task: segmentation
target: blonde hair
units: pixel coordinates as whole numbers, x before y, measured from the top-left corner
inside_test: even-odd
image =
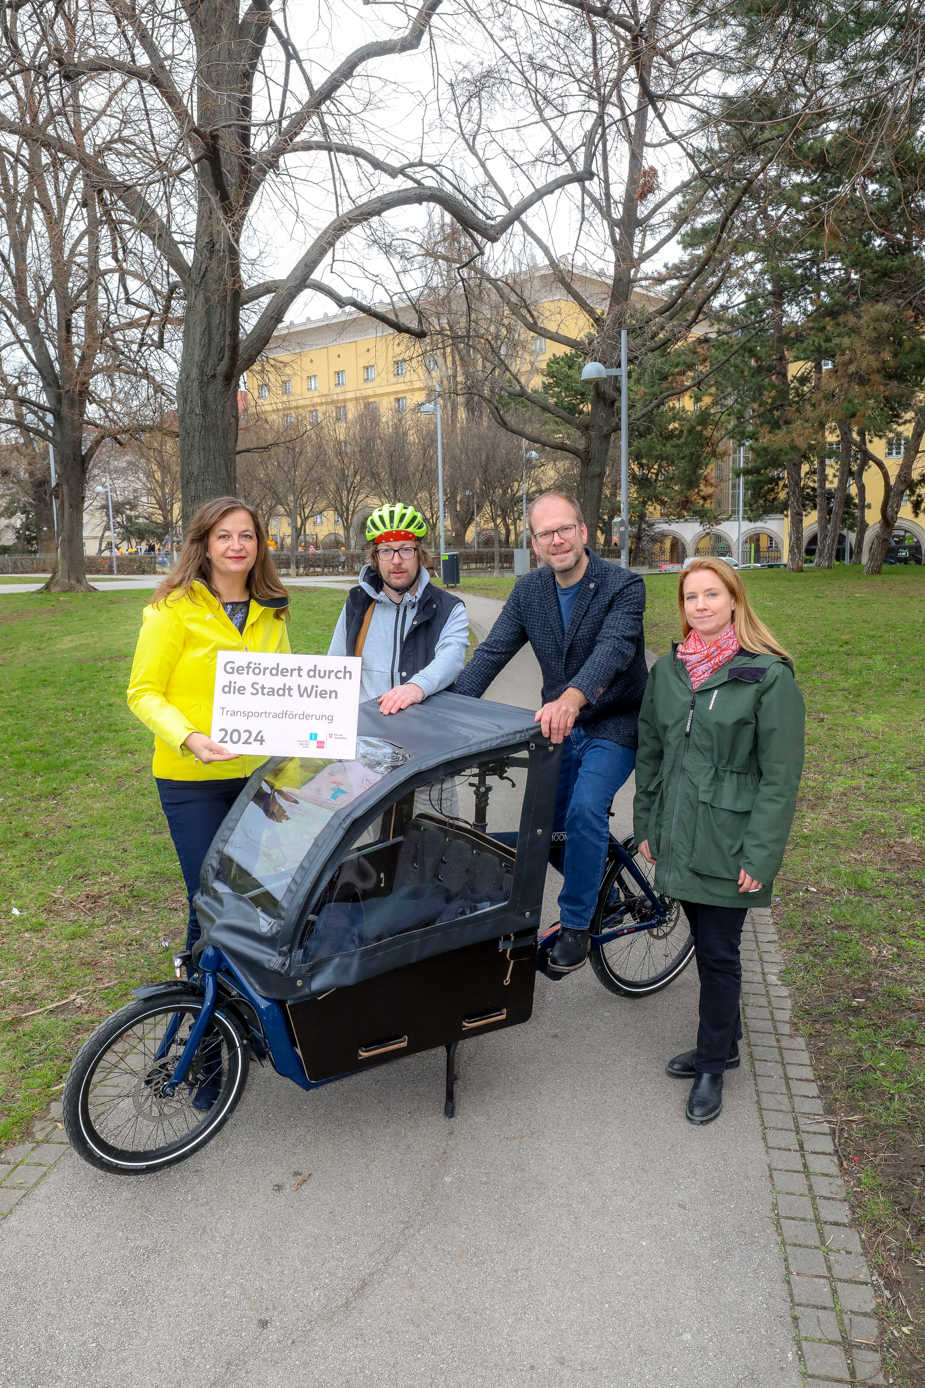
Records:
[[[754,653],[776,655],[794,664],[793,657],[776,640],[751,607],[742,578],[734,568],[722,559],[709,556],[695,558],[679,576],[678,600],[683,634],[686,639],[691,630],[685,614],[684,599],[684,582],[692,572],[707,570],[714,572],[723,583],[734,600],[733,621],[736,638],[742,650]]]

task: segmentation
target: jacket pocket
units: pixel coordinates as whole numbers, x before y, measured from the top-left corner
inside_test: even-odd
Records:
[[[689,866],[699,875],[738,880],[745,837],[757,793],[757,778],[751,773],[715,772],[700,783],[693,843]]]

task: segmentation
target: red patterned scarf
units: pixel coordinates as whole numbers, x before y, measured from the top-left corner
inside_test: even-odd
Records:
[[[684,663],[688,671],[694,691],[719,669],[733,659],[740,647],[735,634],[734,624],[730,624],[718,638],[709,644],[705,643],[699,634],[693,628],[677,652],[678,658]]]

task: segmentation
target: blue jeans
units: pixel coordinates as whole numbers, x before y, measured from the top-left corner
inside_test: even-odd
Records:
[[[589,736],[579,725],[565,741],[558,789],[554,830],[567,833],[564,856],[553,857],[554,866],[561,865],[564,881],[558,900],[561,926],[573,929],[588,930],[594,912],[605,866],[610,835],[607,814],[614,796],[635,768],[636,751],[608,739]]]
[[[190,949],[200,936],[201,931],[193,904],[193,897],[198,890],[201,869],[211,843],[224,819],[247,782],[247,778],[187,782],[156,778],[156,785],[185,882],[189,905],[186,948]]]

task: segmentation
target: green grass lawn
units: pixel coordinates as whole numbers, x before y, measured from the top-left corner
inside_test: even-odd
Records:
[[[150,593],[123,591],[97,595],[13,595],[0,599],[0,692],[4,733],[0,756],[0,1143],[17,1134],[58,1092],[76,1048],[97,1022],[129,998],[132,985],[172,974],[169,952],[185,938],[184,887],[150,772],[152,736],[128,711],[124,696],[142,610]],[[346,594],[324,589],[293,591],[290,636],[293,649],[310,653],[324,651]]]

